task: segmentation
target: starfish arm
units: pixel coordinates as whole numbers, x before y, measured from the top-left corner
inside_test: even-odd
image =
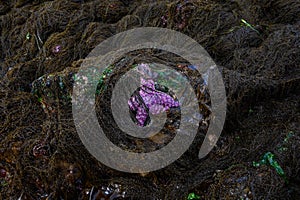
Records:
[[[138,122],[138,125],[143,126],[147,118],[147,114],[148,115],[146,111],[143,107],[138,107],[138,112],[137,110],[136,118]]]

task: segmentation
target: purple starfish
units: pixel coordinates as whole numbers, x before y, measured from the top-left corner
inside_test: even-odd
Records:
[[[141,79],[141,85],[142,85],[139,91],[139,96],[141,97],[143,102],[139,102],[142,100],[138,98],[138,95],[132,96],[128,102],[128,104],[131,110],[137,112],[136,117],[139,126],[143,126],[148,116],[147,109],[153,114],[158,114],[167,110],[172,107],[177,107],[179,106],[179,102],[174,100],[171,96],[165,93],[156,90],[154,85],[154,81],[151,79],[146,80],[142,78]]]

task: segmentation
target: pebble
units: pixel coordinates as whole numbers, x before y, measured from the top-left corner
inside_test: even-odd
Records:
[[[6,177],[7,173],[5,169],[0,169],[0,177],[4,177],[2,178]]]

